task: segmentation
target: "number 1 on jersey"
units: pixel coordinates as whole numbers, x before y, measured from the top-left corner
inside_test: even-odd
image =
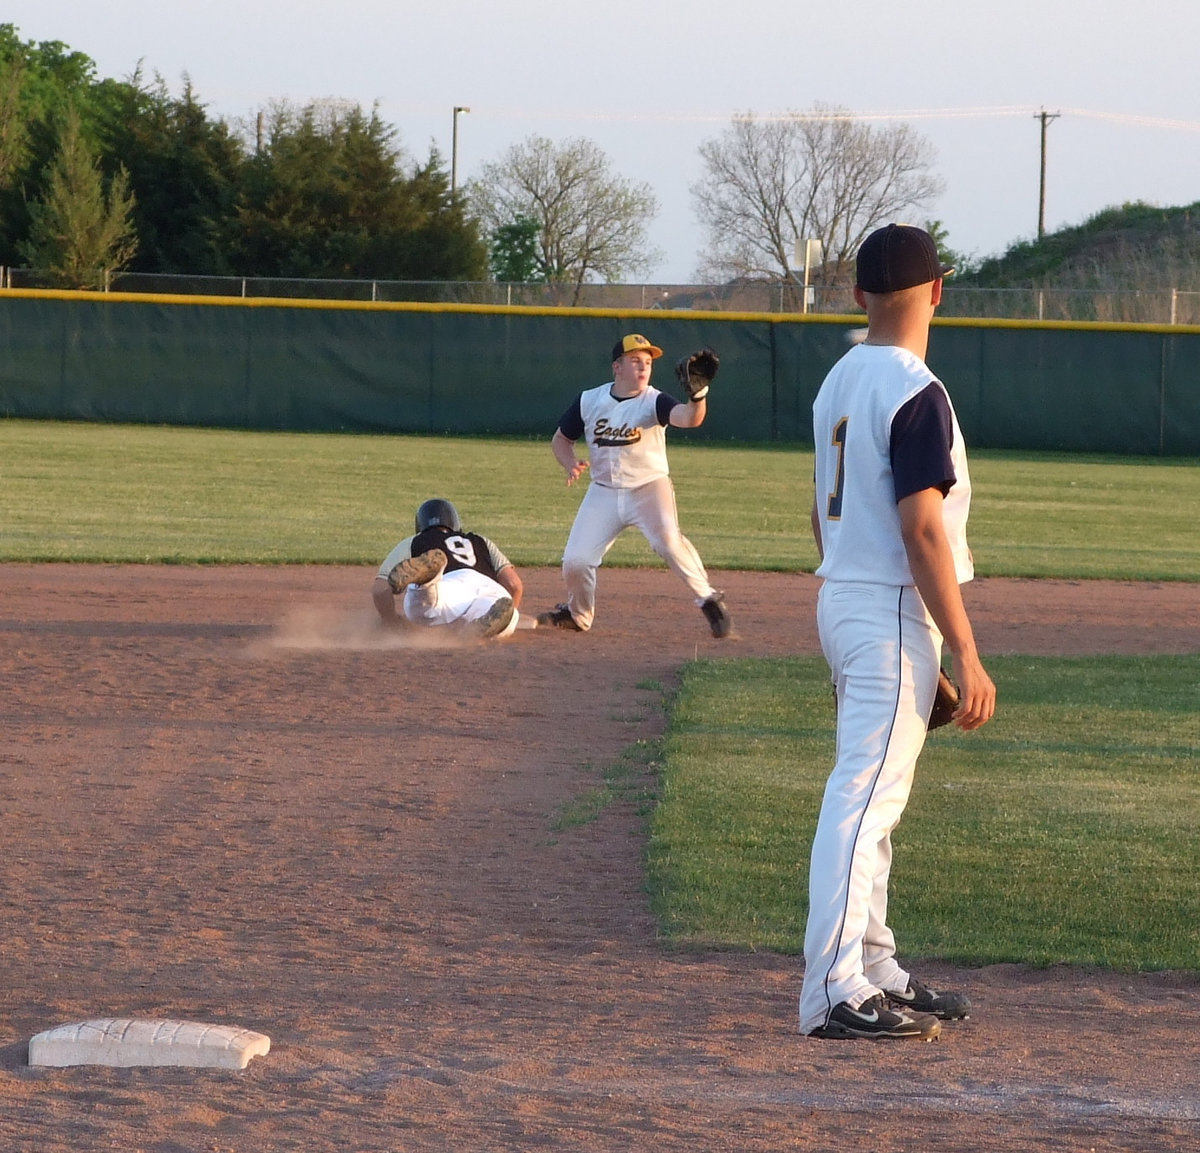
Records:
[[[835,487],[828,497],[827,510],[827,516],[829,520],[839,520],[841,516],[845,473],[844,454],[848,418],[844,417],[835,425],[830,443],[837,448],[837,463]]]

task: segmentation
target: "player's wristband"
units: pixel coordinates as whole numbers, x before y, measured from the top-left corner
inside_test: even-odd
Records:
[[[693,403],[697,402],[706,398],[710,389],[706,385],[704,388],[695,393],[690,395],[689,399]]]

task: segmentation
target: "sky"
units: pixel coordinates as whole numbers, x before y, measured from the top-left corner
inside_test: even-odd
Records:
[[[693,282],[706,237],[695,216],[690,188],[701,178],[700,143],[720,136],[735,115],[777,116],[830,103],[880,125],[908,123],[932,144],[945,193],[908,222],[941,221],[952,250],[980,259],[1037,236],[1042,110],[1054,115],[1046,131],[1046,228],[1075,225],[1107,207],[1135,200],[1168,207],[1200,201],[1200,83],[1196,75],[1200,6],[1195,0],[1012,0],[984,5],[967,0],[858,0],[854,5],[775,0],[355,0],[349,3],[309,0],[104,0],[3,0],[0,15],[26,41],[57,40],[95,60],[100,77],[160,76],[175,95],[188,77],[210,116],[248,122],[274,101],[341,100],[377,108],[411,158],[424,160],[434,144],[450,166],[455,106],[471,109],[457,117],[459,183],[533,133],[558,141],[582,136],[598,144],[624,179],[650,185],[660,204],[649,235],[663,257],[650,279],[665,284]]]

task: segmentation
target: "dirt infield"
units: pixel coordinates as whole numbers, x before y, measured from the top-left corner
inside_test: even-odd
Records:
[[[847,1148],[868,1151],[1182,1150],[1200,1147],[1200,1098],[1192,1054],[1200,1027],[1200,981],[1189,975],[922,966],[922,976],[968,990],[978,1010],[934,1045],[817,1042],[796,1034],[797,960],[773,955],[674,953],[657,942],[643,891],[640,819],[622,804],[582,827],[555,832],[552,817],[630,743],[662,731],[662,692],[692,656],[782,654],[815,649],[812,577],[722,573],[739,639],[717,643],[665,571],[604,571],[596,630],[586,636],[541,629],[475,649],[415,648],[373,626],[367,568],[0,566],[0,666],[3,670],[3,1037],[0,1041],[0,1149],[63,1153],[85,1150],[201,1151],[758,1150]],[[977,581],[968,597],[985,653],[1200,652],[1200,585],[1037,582]],[[28,1067],[29,1036],[58,1024],[99,1016],[173,1017],[244,1026],[270,1035],[273,1049],[243,1071]],[[560,594],[556,571],[526,572],[528,608],[548,607]]]

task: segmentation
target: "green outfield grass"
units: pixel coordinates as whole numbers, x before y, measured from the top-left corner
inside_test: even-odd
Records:
[[[1135,968],[1198,967],[1200,900],[1195,884],[1200,796],[1196,786],[1198,658],[1066,661],[1009,657],[988,662],[1002,694],[998,719],[975,735],[943,730],[931,738],[896,845],[892,913],[906,952],[958,960],[1100,963]],[[469,525],[494,537],[519,565],[557,565],[582,487],[568,490],[544,440],[295,434],[0,420],[0,561],[375,564],[410,527],[416,504],[434,494],[454,500]],[[704,661],[687,666],[664,747],[638,745],[602,773],[598,785],[552,819],[557,831],[594,818],[617,799],[653,809],[650,883],[666,934],[681,943],[795,950],[801,938],[808,848],[834,744],[826,666],[818,657],[787,661]],[[1200,471],[1193,462],[976,452],[971,536],[979,575],[1195,581],[1200,573]],[[680,432],[670,450],[683,525],[712,569],[811,570],[817,561],[808,525],[813,458],[805,449],[690,445]],[[632,532],[615,546],[608,564],[661,564]]]
[[[889,916],[906,956],[933,956],[967,964],[1006,962],[1096,964],[1134,970],[1200,967],[1200,892],[1195,883],[1200,797],[1196,776],[1200,656],[1072,660],[1008,657],[988,661],[1003,703],[993,722],[971,735],[944,728],[928,738],[910,802],[896,833]],[[785,660],[696,662],[687,667],[663,751],[665,764],[650,842],[650,886],[666,935],[678,943],[798,952],[802,942],[809,850],[834,744],[834,720],[826,666],[819,657]]]
[[[432,494],[453,499],[469,525],[495,538],[518,565],[557,564],[583,487],[566,488],[545,440],[522,440],[245,432],[188,428],[3,420],[0,431],[0,560],[213,563],[376,563],[409,527],[416,504]],[[1200,576],[1200,536],[1194,528],[1200,501],[1200,470],[1190,462],[976,452],[971,465],[976,493],[970,531],[979,574],[1191,580]],[[807,516],[812,496],[812,453],[803,449],[689,444],[685,432],[672,435],[671,457],[683,527],[712,569],[812,570],[816,562]],[[622,536],[606,563],[618,565],[660,564],[637,533]]]

